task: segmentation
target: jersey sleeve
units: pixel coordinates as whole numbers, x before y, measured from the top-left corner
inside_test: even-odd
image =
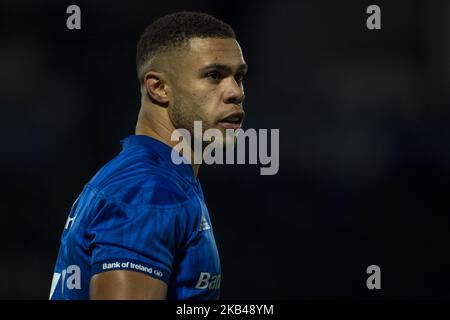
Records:
[[[182,244],[185,238],[184,233],[187,211],[186,205],[181,204],[163,205],[150,205],[130,206],[126,204],[109,201],[105,201],[90,224],[88,234],[92,271],[91,276],[97,273],[113,270],[131,270],[143,273],[168,283],[171,275],[176,251]]]

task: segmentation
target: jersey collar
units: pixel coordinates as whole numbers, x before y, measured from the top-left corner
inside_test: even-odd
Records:
[[[157,153],[164,162],[178,172],[192,183],[197,184],[197,180],[194,174],[193,167],[189,164],[182,163],[178,165],[172,162],[171,155],[173,148],[166,144],[160,141],[149,136],[143,135],[131,135],[121,141],[123,149],[133,146],[139,145],[148,148]]]

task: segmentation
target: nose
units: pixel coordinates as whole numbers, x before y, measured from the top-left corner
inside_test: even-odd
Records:
[[[234,78],[230,78],[226,83],[226,88],[224,94],[224,102],[228,104],[232,104],[241,105],[243,102],[245,98],[244,90],[242,84],[238,84]]]

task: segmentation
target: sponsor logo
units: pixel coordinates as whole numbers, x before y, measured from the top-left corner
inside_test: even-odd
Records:
[[[211,229],[211,227],[207,220],[206,220],[205,216],[202,216],[202,220],[200,226],[199,231],[207,230]]]
[[[138,263],[135,263],[127,261],[122,262],[118,261],[115,262],[105,263],[102,264],[102,270],[112,270],[129,269],[141,271],[148,274],[152,275],[152,274],[158,277],[163,277],[163,272],[160,270],[145,266]]]
[[[72,217],[69,216],[67,220],[66,221],[65,227],[64,228],[65,230],[70,228],[73,224],[76,217],[76,215]]]
[[[214,275],[211,275],[211,273],[205,272],[201,272],[199,278],[195,287],[197,289],[202,289],[215,290],[220,289],[221,274]]]

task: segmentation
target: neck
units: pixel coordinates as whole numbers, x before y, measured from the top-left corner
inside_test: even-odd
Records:
[[[151,137],[164,143],[172,148],[178,144],[178,141],[172,141],[171,138],[172,132],[177,129],[173,125],[167,112],[166,109],[158,106],[146,106],[142,105],[139,114],[135,131],[135,135],[145,135]],[[200,164],[194,164],[193,157],[194,152],[191,152],[192,158],[191,156],[190,162],[192,166],[195,177],[197,177],[200,166]]]

